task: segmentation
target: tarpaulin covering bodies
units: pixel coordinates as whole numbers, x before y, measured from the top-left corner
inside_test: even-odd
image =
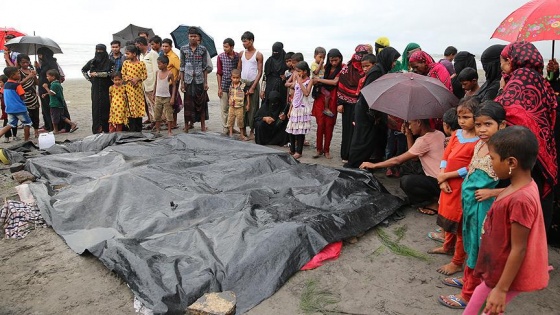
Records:
[[[184,134],[154,141],[140,141],[142,137],[130,140],[120,135],[109,134],[87,138],[82,141],[62,146],[56,145],[48,151],[53,154],[27,160],[26,168],[41,180],[30,186],[45,219],[76,253],[89,251],[126,281],[137,297],[156,313],[181,313],[203,293],[231,290],[237,295],[237,313],[245,312],[270,296],[327,244],[364,232],[381,222],[401,206],[402,201],[386,192],[385,188],[370,174],[359,170],[335,169],[316,165],[300,164],[288,154],[266,147],[206,134]]]

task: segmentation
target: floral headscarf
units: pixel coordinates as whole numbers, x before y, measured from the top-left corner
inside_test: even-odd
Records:
[[[364,55],[368,53],[368,47],[362,44],[355,47],[355,51],[349,63],[344,66],[340,72],[338,90],[337,94],[339,99],[344,102],[351,103],[356,103],[359,93],[359,81],[364,74],[361,65],[361,60]]]
[[[423,51],[415,51],[409,58],[410,63],[414,62],[418,62],[425,63],[428,69],[427,77],[428,76],[436,78],[442,82],[450,91],[453,91],[452,87],[451,78],[447,70],[444,65],[439,63],[435,63],[433,58],[427,53]]]

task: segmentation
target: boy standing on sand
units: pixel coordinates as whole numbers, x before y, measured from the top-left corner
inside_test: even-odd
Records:
[[[156,73],[156,80],[153,95],[154,93],[155,104],[154,108],[155,130],[159,135],[160,131],[162,113],[167,121],[168,136],[172,136],[173,114],[173,106],[176,93],[176,87],[174,77],[168,68],[169,60],[166,56],[160,56],[157,60],[159,69]]]
[[[218,98],[220,98],[222,124],[224,129],[223,131],[225,135],[228,131],[228,117],[229,105],[228,101],[229,97],[228,95],[231,82],[231,71],[236,68],[239,62],[239,55],[234,50],[234,41],[230,38],[226,38],[223,42],[223,48],[224,52],[218,55],[217,62]]]
[[[13,128],[17,128],[19,120],[24,126],[24,141],[28,141],[30,134],[30,126],[32,125],[32,121],[27,111],[27,107],[25,106],[24,99],[25,91],[19,82],[21,79],[21,74],[17,68],[9,66],[4,69],[4,74],[8,77],[8,81],[4,85],[3,93],[7,116],[8,116],[8,124],[0,130],[0,137],[9,131]]]
[[[250,87],[247,93],[250,97],[251,109],[245,113],[245,126],[250,126],[250,139],[254,139],[254,115],[259,108],[260,84],[259,84],[263,71],[263,55],[253,46],[254,40],[254,33],[247,31],[241,36],[242,43],[245,50],[239,53],[239,62],[237,68],[241,70],[241,81]]]
[[[233,128],[235,121],[237,121],[237,125],[240,130],[242,135],[241,139],[245,141],[249,140],[246,136],[244,122],[244,112],[249,111],[251,106],[250,101],[250,97],[247,93],[248,88],[245,84],[241,82],[241,72],[237,69],[233,69],[231,72],[231,85],[229,89],[229,98],[228,103],[229,105],[227,125],[229,129],[229,136],[233,137]]]
[[[51,119],[53,123],[54,134],[59,134],[58,126],[61,120],[63,121],[71,126],[70,133],[72,133],[78,129],[77,124],[73,122],[67,117],[65,115],[65,104],[62,85],[59,83],[60,76],[57,70],[53,69],[47,71],[46,75],[47,79],[50,83],[50,87],[47,83],[43,83],[43,87],[49,95],[49,102]],[[29,130],[27,130],[26,137],[30,136],[29,135]]]

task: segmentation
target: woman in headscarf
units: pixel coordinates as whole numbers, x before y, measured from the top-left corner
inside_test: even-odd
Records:
[[[553,201],[553,195],[552,191],[557,182],[557,155],[554,134],[554,126],[556,118],[556,110],[557,104],[555,95],[553,90],[543,76],[544,63],[542,55],[532,43],[526,42],[515,42],[506,46],[501,53],[501,67],[505,84],[495,101],[503,105],[506,112],[506,122],[510,125],[520,125],[529,128],[537,137],[539,144],[539,149],[536,163],[532,171],[532,176],[539,189],[546,228],[549,229],[552,217]]]
[[[385,48],[390,46],[390,42],[389,38],[385,37],[379,37],[375,42],[375,54],[377,55]]]
[[[329,50],[326,58],[327,62],[324,69],[324,78],[313,78],[314,85],[320,82],[320,89],[318,94],[314,101],[312,115],[316,118],[317,126],[317,136],[316,145],[317,153],[312,157],[317,158],[323,154],[327,159],[331,159],[330,150],[330,146],[337,117],[337,95],[339,75],[343,67],[343,57],[341,53],[337,48]],[[331,117],[324,113],[324,108],[328,108],[334,115]]]
[[[368,161],[373,154],[375,160],[381,161],[384,157],[387,140],[387,118],[385,114],[378,111],[370,110],[366,100],[361,93],[355,108],[355,115],[354,119],[355,125],[349,153],[348,167],[358,168],[363,162]],[[366,74],[365,82],[363,88],[371,83],[389,72],[393,67],[401,54],[392,47],[385,47],[377,56],[377,63]]]
[[[97,44],[95,50],[95,54],[94,58],[88,61],[82,69],[82,73],[87,80],[91,82],[92,118],[92,133],[94,134],[104,132],[109,132],[109,122],[108,124],[110,110],[109,87],[113,84],[111,78],[115,66],[114,62],[110,59],[104,44]]]
[[[277,42],[272,45],[272,54],[265,62],[263,73],[263,78],[261,91],[261,99],[266,100],[269,94],[273,91],[279,92],[281,96],[280,103],[282,104],[286,104],[286,100],[287,90],[284,84],[285,78],[285,73],[288,68],[286,64],[285,57],[286,54],[283,48],[283,43]]]
[[[410,67],[414,72],[419,74],[439,79],[452,93],[452,88],[451,79],[449,73],[443,64],[438,63],[434,62],[434,59],[427,53],[423,51],[416,51],[409,57],[409,61]]]
[[[255,127],[255,143],[263,145],[277,145],[282,146],[286,144],[288,139],[288,135],[285,130],[288,120],[286,119],[280,119],[280,115],[285,106],[281,103],[282,95],[277,91],[271,91],[262,103],[261,106],[255,115],[254,125]]]
[[[455,75],[452,80],[453,93],[460,99],[464,97],[465,93],[459,80],[459,75],[462,70],[468,67],[472,68],[477,70],[476,60],[474,55],[466,51],[460,51],[455,55],[453,67],[454,65]]]
[[[40,47],[37,51],[37,55],[39,62],[35,61],[35,67],[37,70],[39,82],[38,87],[39,94],[41,98],[41,110],[43,118],[44,126],[45,131],[53,131],[52,121],[51,119],[49,102],[50,102],[49,95],[42,85],[49,84],[46,75],[47,71],[52,69],[58,71],[58,66],[57,61],[52,50],[46,47]],[[66,129],[64,128],[59,128],[58,130]]]
[[[497,96],[500,85],[500,81],[502,76],[502,72],[500,64],[500,55],[505,46],[506,45],[497,44],[489,47],[482,53],[481,58],[482,67],[485,72],[485,76],[486,80],[479,90],[475,96],[481,103],[487,100],[493,100]]]
[[[367,46],[363,45],[358,45],[349,63],[345,65],[340,72],[337,95],[338,100],[337,101],[338,104],[337,111],[342,114],[342,132],[341,157],[344,163],[348,162],[351,140],[352,142],[353,127],[354,111],[355,105],[358,99],[359,91],[359,82],[364,74],[361,65],[361,60],[364,55],[367,54]]]
[[[416,51],[420,51],[421,47],[416,43],[412,43],[412,42],[407,45],[403,51],[402,55],[401,62],[398,62],[395,66],[390,72],[408,72],[409,70],[409,56]]]

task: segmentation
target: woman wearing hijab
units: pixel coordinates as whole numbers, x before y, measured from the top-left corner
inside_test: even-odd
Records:
[[[500,64],[500,55],[502,51],[506,46],[504,45],[497,44],[489,47],[482,53],[481,58],[482,67],[485,72],[485,76],[486,80],[479,90],[475,96],[481,103],[487,100],[494,100],[498,93],[500,86],[500,81],[502,76],[502,72]]]
[[[411,69],[416,73],[427,76],[431,77],[436,78],[442,82],[451,92],[453,91],[452,87],[451,80],[449,73],[443,64],[438,63],[434,62],[434,59],[427,53],[423,51],[415,51],[409,58],[409,64]]]
[[[281,97],[280,102],[282,104],[286,104],[287,89],[284,84],[285,78],[285,73],[288,68],[286,64],[285,57],[286,54],[283,48],[283,43],[277,42],[272,45],[272,54],[265,62],[263,73],[263,78],[261,91],[261,99],[266,100],[269,95],[272,91],[276,91],[280,93]]]
[[[342,131],[341,152],[341,156],[343,163],[347,163],[348,161],[353,132],[353,127],[354,111],[355,105],[358,99],[359,91],[359,81],[364,75],[361,65],[361,60],[363,55],[367,54],[367,46],[363,45],[358,45],[355,49],[355,53],[348,64],[344,65],[340,72],[338,85],[337,98],[338,98],[337,103],[338,104],[337,111],[342,114]]]
[[[364,97],[361,93],[355,107],[354,131],[351,143],[348,162],[346,166],[356,168],[358,168],[363,162],[368,161],[373,154],[375,159],[380,161],[384,157],[387,140],[387,119],[386,115],[378,111],[370,110]],[[377,56],[377,62],[366,75],[364,87],[386,74],[391,70],[401,54],[392,47],[385,47]]]
[[[317,128],[317,135],[316,146],[317,152],[312,158],[318,158],[323,154],[327,159],[331,159],[330,150],[330,146],[337,117],[337,93],[338,89],[339,75],[343,67],[343,57],[341,53],[338,49],[334,48],[329,51],[326,57],[327,62],[324,69],[324,78],[313,78],[314,85],[319,83],[319,92],[313,103],[312,115],[316,118]],[[327,108],[335,115],[331,117],[325,114],[323,110]]]
[[[549,229],[552,218],[553,202],[553,195],[552,191],[557,182],[557,155],[554,134],[554,125],[556,117],[556,110],[557,104],[555,95],[553,90],[543,76],[544,62],[541,54],[531,42],[515,42],[506,46],[501,53],[501,67],[505,85],[495,100],[503,106],[506,112],[506,122],[510,125],[518,125],[527,127],[535,134],[539,143],[539,149],[536,163],[532,171],[532,176],[539,189],[546,228]]]
[[[458,78],[461,71],[466,68],[469,67],[477,70],[476,60],[474,55],[466,51],[460,51],[455,55],[454,62],[454,68],[456,75],[452,78],[452,82],[453,92],[456,97],[460,99],[464,97],[465,93]]]
[[[44,124],[44,129],[47,131],[53,131],[52,122],[50,112],[50,104],[49,106],[50,99],[47,91],[43,88],[43,84],[50,84],[46,76],[47,71],[52,70],[58,70],[58,65],[56,59],[52,50],[46,47],[40,47],[37,51],[37,55],[39,62],[35,61],[35,67],[37,70],[39,82],[38,87],[39,94],[41,98],[41,110],[43,118]],[[61,130],[66,128],[60,128],[57,130]]]
[[[255,143],[262,145],[277,145],[282,146],[287,143],[288,135],[285,130],[288,121],[287,119],[281,120],[280,116],[284,106],[281,102],[282,94],[277,91],[271,91],[262,103],[261,106],[255,115],[254,125],[255,127]]]
[[[403,51],[401,61],[396,64],[394,68],[390,71],[391,73],[396,72],[408,72],[409,70],[409,57],[413,52],[421,50],[421,47],[416,43],[412,43],[412,42],[407,45]]]
[[[92,133],[94,134],[104,132],[109,132],[109,122],[108,124],[110,108],[109,88],[112,84],[111,75],[113,73],[115,65],[113,61],[110,59],[104,44],[97,44],[95,50],[95,54],[94,58],[88,61],[82,69],[82,73],[87,80],[91,82],[92,118]]]

